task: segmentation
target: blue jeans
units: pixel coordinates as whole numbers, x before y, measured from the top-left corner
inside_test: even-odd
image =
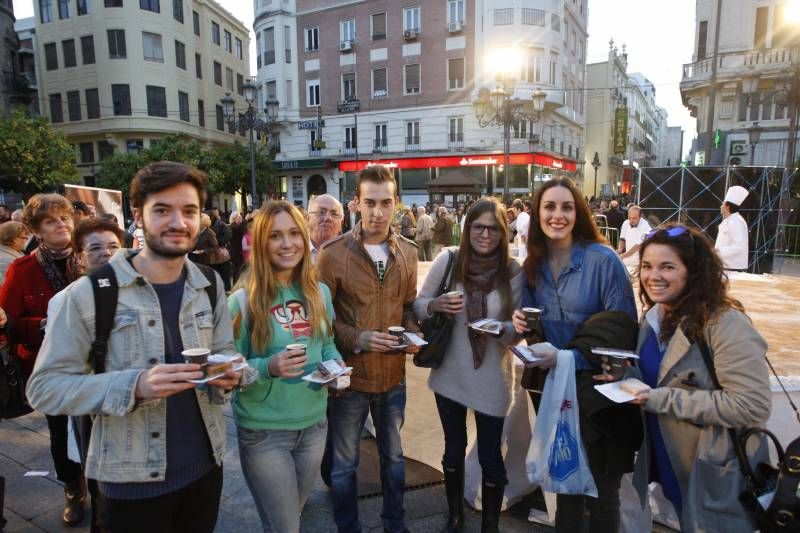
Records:
[[[330,418],[333,448],[333,462],[331,475],[334,518],[340,533],[360,533],[361,527],[358,515],[357,494],[357,469],[359,461],[359,444],[367,413],[371,413],[375,425],[377,442],[380,459],[380,471],[383,496],[383,509],[381,515],[384,528],[391,533],[405,531],[403,502],[405,479],[404,462],[400,439],[400,430],[404,422],[404,412],[406,400],[406,386],[404,381],[384,393],[369,393],[348,391],[329,399],[332,403]]]
[[[254,430],[238,427],[240,460],[245,480],[254,498],[264,531],[274,531],[282,533],[295,533],[299,531],[300,515],[316,480],[325,445],[328,421],[324,419],[313,425],[300,431],[282,430]]]
[[[478,456],[482,471],[483,480],[490,483],[503,485],[507,485],[506,471],[501,451],[501,446],[504,418],[491,416],[475,411],[474,414],[476,423]],[[444,468],[455,469],[463,469],[467,444],[467,434],[466,425],[467,407],[443,396],[435,394],[436,403],[445,438],[445,449],[442,462]]]

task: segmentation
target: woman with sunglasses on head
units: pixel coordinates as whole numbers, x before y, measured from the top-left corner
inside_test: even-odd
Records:
[[[743,479],[728,428],[764,427],[771,411],[770,383],[765,359],[767,344],[755,329],[740,303],[729,295],[727,275],[712,243],[702,233],[680,225],[671,225],[648,234],[640,248],[640,297],[645,309],[639,336],[639,363],[642,379],[652,389],[638,394],[635,403],[643,407],[648,437],[638,458],[634,480],[643,502],[647,501],[647,484],[652,481],[660,483],[666,497],[675,506],[683,531],[753,531],[738,498],[743,489]],[[712,366],[708,367],[703,354],[704,343]],[[722,390],[715,390],[711,367]]]
[[[613,249],[607,245],[594,223],[590,209],[583,196],[569,178],[554,178],[544,184],[533,199],[527,247],[527,257],[523,266],[527,279],[523,297],[523,306],[541,309],[540,324],[544,340],[554,347],[536,351],[541,358],[537,366],[550,369],[556,365],[558,350],[566,348],[589,317],[604,311],[620,311],[635,321],[637,316],[632,287],[625,267]],[[590,531],[614,533],[620,528],[619,490],[622,474],[632,468],[633,454],[623,460],[608,452],[608,446],[593,445],[584,439],[589,464],[598,492],[598,498],[576,495],[558,494],[557,499],[556,530],[560,532],[580,532],[583,526],[585,506],[590,510]],[[572,349],[577,372],[599,373],[599,367],[585,358],[579,350]],[[524,314],[518,309],[512,317],[516,332],[529,335]],[[532,394],[536,408],[541,396]]]
[[[450,516],[444,531],[457,532],[463,529],[464,465],[467,442],[466,418],[468,409],[474,409],[477,431],[478,456],[482,471],[482,532],[496,532],[507,478],[501,450],[501,441],[504,419],[511,401],[513,363],[507,348],[520,340],[510,321],[513,309],[519,306],[524,278],[521,268],[509,255],[508,229],[504,207],[495,198],[484,198],[473,204],[467,213],[459,249],[445,249],[434,261],[413,308],[420,321],[435,312],[447,313],[454,318],[452,333],[441,366],[431,371],[428,385],[434,392],[445,439],[445,449],[442,461]],[[485,318],[492,318],[504,324],[495,336],[469,328],[467,324]],[[450,253],[454,253],[450,292],[437,296],[441,281],[446,276]]]

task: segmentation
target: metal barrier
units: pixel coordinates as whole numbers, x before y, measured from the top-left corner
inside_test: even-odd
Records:
[[[783,224],[777,226],[778,234],[782,236],[780,245],[775,249],[775,256],[789,258],[793,260],[800,260],[800,225],[787,225]]]
[[[608,242],[611,247],[615,250],[618,248],[619,240],[619,230],[620,229],[606,226],[598,226],[598,229]]]

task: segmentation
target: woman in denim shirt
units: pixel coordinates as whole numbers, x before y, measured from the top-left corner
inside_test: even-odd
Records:
[[[574,183],[569,178],[557,178],[547,182],[534,198],[527,246],[528,256],[523,266],[528,280],[523,293],[523,306],[537,307],[542,311],[540,323],[545,340],[557,348],[540,354],[545,360],[538,366],[549,368],[555,366],[557,350],[566,346],[574,337],[581,325],[591,316],[601,311],[623,311],[636,321],[637,315],[632,286],[624,265],[597,230],[588,205]],[[598,498],[569,495],[557,495],[556,529],[560,532],[581,531],[585,505],[590,509],[592,531],[616,532],[619,527],[619,490],[621,474],[607,473],[605,456],[585,445],[592,473],[598,489]],[[578,350],[573,350],[577,370],[601,371],[585,360]],[[526,333],[524,314],[519,310],[514,313],[513,321],[518,332]]]

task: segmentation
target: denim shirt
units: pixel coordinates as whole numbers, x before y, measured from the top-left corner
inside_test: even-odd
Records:
[[[126,258],[129,252],[122,250],[111,259],[119,286],[119,294],[104,373],[93,375],[88,357],[95,330],[95,308],[90,278],[82,277],[51,299],[48,311],[47,331],[27,388],[27,397],[34,408],[48,415],[95,415],[86,465],[86,476],[106,483],[164,481],[166,469],[166,402],[162,400],[135,401],[135,388],[139,375],[155,365],[165,363],[163,325],[158,298],[152,285],[137,272]],[[205,289],[210,282],[192,262],[186,260],[186,281],[179,313],[180,335],[185,347],[207,347],[214,353],[233,354],[232,325],[221,280],[217,277],[217,305],[213,312]],[[223,398],[212,399],[206,389],[195,388],[197,399],[216,463],[221,465],[226,443],[226,428],[221,405]]]
[[[545,340],[562,350],[575,336],[582,324],[591,316],[601,311],[623,311],[637,321],[637,312],[631,283],[626,269],[618,255],[608,246],[598,243],[574,243],[570,260],[556,282],[545,260],[539,265],[534,288],[527,282],[523,294],[523,306],[542,309],[541,322]],[[592,368],[578,350],[572,350],[578,370]]]

